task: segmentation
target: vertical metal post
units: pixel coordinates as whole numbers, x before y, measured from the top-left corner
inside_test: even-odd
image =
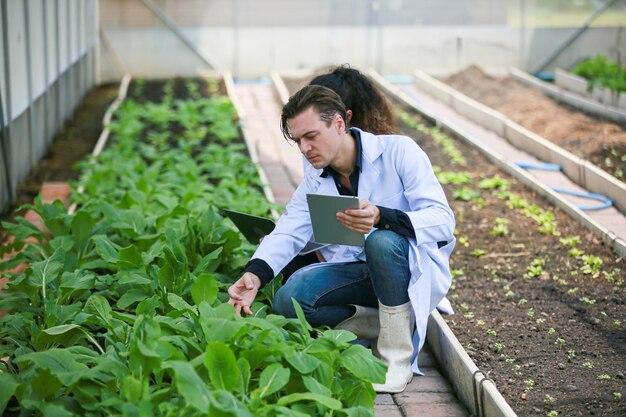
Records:
[[[67,14],[66,22],[67,44],[67,75],[68,82],[67,83],[66,95],[68,108],[63,120],[70,115],[74,106],[74,87],[73,89],[74,81],[74,75],[72,57],[72,47],[71,14],[71,0],[66,0],[66,4],[67,6],[66,10]]]
[[[23,4],[24,24],[24,34],[26,50],[26,65],[27,89],[28,99],[29,103],[27,107],[28,117],[28,127],[29,143],[30,147],[29,152],[31,168],[36,164],[38,159],[37,157],[39,152],[37,152],[35,140],[36,132],[34,115],[35,117],[35,106],[33,94],[32,65],[31,54],[32,56],[31,43],[31,34],[30,19],[29,0],[24,0]]]
[[[6,173],[8,188],[9,199],[11,203],[14,198],[13,187],[11,179],[12,166],[8,166],[12,159],[9,154],[11,151],[11,128],[12,120],[11,89],[10,52],[8,24],[8,4],[7,0],[2,0],[2,18],[3,40],[3,49],[5,56],[4,62],[5,68],[6,109],[7,115],[3,138],[3,150],[6,160]]]
[[[384,19],[384,12],[386,4],[386,0],[378,0],[379,5],[378,16],[378,49],[377,70],[381,75],[384,71],[384,49],[383,45],[384,39],[383,35]]]
[[[2,45],[6,59],[4,61],[4,78],[6,89],[7,116],[5,124],[4,113],[2,106],[2,95],[0,91],[0,123],[0,145],[2,145],[2,154],[4,166],[5,181],[7,186],[7,192],[9,196],[9,203],[13,203],[13,184],[11,184],[11,167],[9,164],[12,159],[8,156],[11,149],[11,67],[9,64],[10,59],[9,42],[9,31],[7,13],[7,0],[2,0]]]
[[[235,0],[235,14],[234,37],[234,48],[233,54],[234,52],[233,67],[233,72],[236,80],[240,77],[239,68],[239,52],[240,46],[239,42],[240,30],[240,0]]]
[[[519,0],[520,4],[519,11],[519,17],[520,31],[519,38],[520,36],[519,53],[519,62],[517,65],[521,68],[519,69],[524,69],[524,64],[526,52],[526,0]]]
[[[57,75],[56,84],[56,90],[57,106],[56,110],[57,122],[55,130],[60,129],[62,125],[62,114],[64,113],[62,104],[61,91],[61,66],[60,59],[61,61],[60,50],[60,24],[59,19],[60,15],[59,11],[60,5],[60,0],[55,0],[55,38],[56,60],[56,77]]]
[[[43,41],[44,64],[44,103],[45,109],[43,113],[44,119],[43,131],[44,141],[47,145],[51,136],[49,125],[49,113],[48,109],[50,108],[49,91],[50,86],[49,73],[48,37],[48,0],[41,0],[42,6],[43,22],[43,36],[42,43]]]
[[[78,83],[78,94],[77,99],[79,103],[83,95],[85,86],[84,79],[83,56],[83,49],[84,43],[83,32],[83,28],[82,24],[83,20],[82,16],[83,10],[83,1],[78,1],[76,10],[77,40],[77,69],[79,73],[77,81]]]

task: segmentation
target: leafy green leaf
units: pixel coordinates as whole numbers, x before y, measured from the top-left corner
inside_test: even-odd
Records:
[[[117,307],[124,309],[128,308],[130,306],[135,303],[143,301],[148,298],[148,294],[142,289],[131,289],[123,294],[121,298],[117,301]]]
[[[247,408],[233,395],[229,392],[222,390],[212,391],[209,398],[210,402],[209,413],[210,417],[224,417],[228,416],[235,417],[253,417]]]
[[[372,355],[371,351],[360,345],[353,345],[341,353],[341,364],[357,377],[369,382],[376,383],[385,383],[386,365],[382,361]]]
[[[96,246],[96,251],[101,258],[108,262],[115,264],[119,261],[120,257],[118,250],[115,245],[107,236],[103,235],[97,235],[92,237],[92,239]]]
[[[305,401],[312,401],[323,405],[333,410],[337,410],[342,407],[342,403],[339,401],[330,397],[314,393],[309,392],[307,393],[295,393],[284,396],[280,398],[277,402],[278,405],[286,405],[290,404],[294,402]]]
[[[218,289],[217,281],[213,275],[208,273],[201,273],[196,279],[190,288],[192,298],[195,304],[199,306],[203,301],[209,304],[213,303],[217,297],[219,287]]]
[[[219,266],[222,260],[221,255],[223,250],[222,246],[203,257],[196,267],[193,272],[196,275],[203,272],[214,272]]]
[[[289,369],[284,367],[278,363],[273,363],[262,371],[259,382],[260,397],[262,398],[277,392],[285,386],[289,380],[291,373]]]
[[[303,374],[307,374],[312,372],[319,366],[320,362],[316,357],[305,352],[297,351],[292,351],[292,352],[285,354],[285,358],[289,364],[293,366],[296,370]]]
[[[204,415],[208,414],[209,402],[209,391],[206,386],[193,367],[188,362],[180,361],[168,361],[163,365],[173,370],[177,390],[189,404]]]
[[[204,363],[209,372],[209,376],[212,384],[216,389],[223,389],[229,391],[235,390],[238,386],[240,379],[239,369],[233,352],[228,345],[222,342],[212,342],[207,344],[205,354]]]
[[[140,250],[134,245],[130,245],[120,249],[119,252],[119,256],[120,258],[118,264],[120,268],[125,269],[134,269],[139,268],[143,266],[143,261]]]
[[[36,368],[49,370],[51,374],[55,375],[64,386],[71,386],[84,376],[88,374],[88,367],[76,361],[75,356],[65,349],[54,348],[46,351],[29,353],[16,358],[16,362],[22,367],[30,363]]]
[[[0,414],[4,415],[4,411],[8,402],[15,393],[17,388],[19,385],[14,376],[5,372],[0,372],[0,385],[3,389],[0,389]]]
[[[96,222],[86,210],[78,210],[75,214],[71,222],[70,227],[75,240],[80,247],[84,242],[89,237]]]
[[[192,306],[186,302],[183,298],[177,295],[172,293],[168,293],[167,296],[168,301],[171,307],[179,311],[191,311],[195,312],[197,311],[196,307]]]

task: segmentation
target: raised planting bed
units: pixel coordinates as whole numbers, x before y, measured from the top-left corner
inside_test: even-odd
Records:
[[[21,204],[32,203],[34,198],[40,191],[42,184],[46,182],[63,182],[74,181],[79,178],[80,172],[75,165],[93,150],[103,127],[101,121],[107,108],[115,98],[118,92],[118,86],[113,84],[95,87],[86,94],[72,116],[54,138],[48,150],[40,162],[32,168],[27,178],[18,186],[14,204],[0,214],[0,220],[8,220],[13,218],[13,213]]]
[[[597,86],[589,87],[589,81],[586,79],[563,69],[557,68],[555,71],[555,84],[559,87],[596,101],[605,105],[615,107],[620,109],[626,112],[626,94],[622,92],[612,90],[605,87]]]
[[[626,312],[624,308],[625,281],[624,260],[582,226],[491,164],[477,151],[427,125],[416,114],[401,112],[402,130],[416,139],[430,157],[437,170],[457,218],[457,245],[451,259],[454,281],[449,295],[457,314],[445,319],[476,365],[494,381],[507,401],[519,416],[585,416],[589,415],[620,416],[626,412],[626,402],[620,398],[624,393],[624,360],[626,336]]]
[[[237,318],[224,290],[239,276],[253,249],[218,212],[222,206],[267,216],[274,206],[266,201],[255,168],[248,159],[232,105],[218,82],[189,80],[159,82],[142,81],[129,86],[130,99],[122,103],[110,125],[111,139],[95,163],[83,162],[80,184],[85,192],[71,194],[79,208],[71,215],[61,203],[46,205],[37,198],[33,207],[51,234],[45,235],[24,219],[3,223],[4,232],[15,236],[15,243],[2,246],[2,252],[20,251],[0,264],[0,271],[25,262],[29,266],[19,274],[8,274],[9,282],[0,296],[0,309],[10,310],[0,321],[0,409],[6,416],[29,415],[280,416],[373,416],[375,393],[370,384],[384,379],[385,366],[364,347],[349,343],[355,336],[345,331],[311,329],[301,315],[294,320],[268,314],[275,286],[267,286],[253,306],[255,317]]]
[[[498,78],[487,75],[478,67],[472,66],[443,80],[450,86],[473,99],[501,113],[529,130],[601,168],[622,182],[626,182],[626,132],[620,125],[594,118],[555,101],[539,91],[509,77]]]

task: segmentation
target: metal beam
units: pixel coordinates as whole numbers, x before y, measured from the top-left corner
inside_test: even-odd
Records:
[[[551,63],[570,45],[581,35],[586,31],[594,20],[607,9],[613,5],[618,0],[609,0],[594,12],[592,14],[585,22],[582,26],[575,31],[560,45],[542,61],[538,64],[532,72],[534,74],[541,72]]]
[[[182,31],[176,23],[157,5],[151,0],[142,0],[145,6],[160,20],[190,49],[204,62],[212,69],[216,70],[220,70],[216,60],[200,50]]]

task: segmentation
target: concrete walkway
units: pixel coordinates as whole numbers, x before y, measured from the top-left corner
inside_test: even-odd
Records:
[[[283,138],[279,125],[281,107],[272,87],[269,83],[238,83],[235,88],[238,109],[242,115],[242,127],[251,144],[255,147],[261,167],[264,172],[277,203],[285,205],[289,200],[291,195],[302,178],[302,158],[297,148],[289,143]],[[420,367],[426,376],[416,376],[403,393],[393,395],[387,394],[378,395],[376,399],[375,413],[376,417],[468,417],[468,413],[458,400],[449,383],[441,373],[438,365],[430,350],[427,342],[419,357]]]

